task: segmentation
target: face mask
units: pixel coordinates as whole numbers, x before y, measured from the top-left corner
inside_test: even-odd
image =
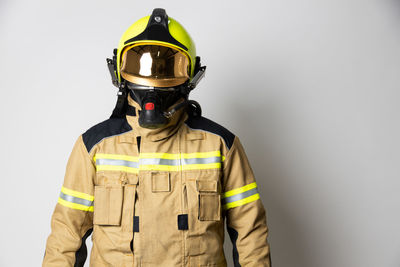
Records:
[[[141,106],[141,110],[139,113],[139,125],[144,128],[155,129],[160,128],[168,124],[170,118],[177,110],[186,105],[186,99],[179,89],[180,88],[168,88],[160,87],[156,88],[152,87],[144,86],[128,83],[127,86],[130,91],[131,97]],[[168,112],[167,110],[181,98],[185,98],[184,102],[178,105],[172,110]]]

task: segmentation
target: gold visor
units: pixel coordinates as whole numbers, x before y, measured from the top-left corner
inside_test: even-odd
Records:
[[[188,70],[189,60],[183,53],[176,49],[158,45],[143,45],[133,47],[123,53],[121,65],[121,76],[126,80],[133,83],[141,85],[159,87],[170,87],[182,84],[189,78],[189,68]]]

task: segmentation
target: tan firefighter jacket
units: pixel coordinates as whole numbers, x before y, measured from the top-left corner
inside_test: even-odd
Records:
[[[43,266],[52,267],[83,266],[87,255],[85,240],[92,232],[93,245],[90,260],[90,266],[97,267],[148,267],[227,266],[223,249],[225,219],[232,243],[235,266],[250,267],[270,267],[270,261],[265,210],[260,199],[254,175],[238,138],[221,126],[203,117],[191,117],[182,109],[173,116],[169,124],[161,129],[151,130],[139,127],[136,112],[140,107],[129,97],[129,107],[126,119],[112,118],[96,125],[80,136],[75,144],[67,165],[64,183],[51,220],[52,231],[47,241]]]

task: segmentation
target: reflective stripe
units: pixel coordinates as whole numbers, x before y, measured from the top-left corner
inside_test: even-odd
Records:
[[[113,154],[109,154],[97,153],[99,154],[95,154],[94,159],[95,163],[97,158],[108,159],[117,159],[129,161],[138,161],[138,157],[134,157],[125,155]]]
[[[219,151],[212,151],[210,152],[204,152],[184,153],[178,153],[174,154],[170,153],[142,153],[140,154],[140,158],[156,158],[171,159],[190,158],[198,158],[217,157],[221,157],[221,152]]]
[[[204,152],[186,153],[182,153],[181,156],[183,158],[200,158],[217,157],[221,157],[221,152],[219,151],[212,151],[210,152]]]
[[[85,199],[78,198],[73,196],[67,195],[61,192],[60,197],[62,199],[66,201],[74,203],[79,204],[86,206],[91,206],[93,202]]]
[[[141,166],[142,165],[163,165],[176,166],[180,164],[179,159],[173,159],[155,158],[142,158],[139,161]]]
[[[64,200],[60,198],[58,199],[58,203],[66,207],[78,210],[87,211],[93,212],[93,206],[88,207],[88,206],[83,205],[69,202]]]
[[[174,159],[154,158],[143,158],[139,159],[140,165],[160,165],[179,166],[180,164],[184,165],[197,164],[219,163],[220,163],[222,158],[218,157],[212,157],[210,158],[182,158],[181,161],[178,159]]]
[[[177,166],[163,165],[140,165],[140,168],[138,169],[145,171],[179,171],[181,166]]]
[[[125,155],[109,154],[97,154],[93,157],[96,163],[96,171],[122,171],[132,173],[137,173],[141,170],[174,171],[204,169],[220,169],[222,160],[221,151],[212,151],[210,152],[182,153],[178,154],[164,153],[141,153],[139,158]]]
[[[254,182],[245,186],[235,189],[225,192],[222,197],[223,198],[235,195],[249,190],[257,187],[256,182]]]
[[[201,164],[216,163],[220,163],[221,161],[221,157],[209,157],[207,158],[186,158],[182,159],[182,163],[183,165],[196,164]]]
[[[141,153],[140,156],[141,159],[146,158],[150,159],[154,158],[171,159],[180,159],[179,154],[161,153]]]
[[[260,197],[258,193],[251,196],[235,202],[225,204],[223,207],[224,209],[228,209],[244,205],[245,204],[258,200]]]
[[[182,170],[193,170],[210,169],[220,169],[221,167],[221,163],[211,163],[207,164],[194,164],[184,165],[182,166]]]
[[[222,199],[223,204],[234,202],[245,198],[255,194],[258,193],[257,187],[239,194],[228,197]]]
[[[75,209],[79,210],[88,211],[93,211],[93,203],[94,197],[90,195],[76,191],[63,187],[62,187],[59,199],[58,198],[58,203],[64,206]]]
[[[76,191],[63,187],[62,186],[61,191],[62,193],[76,197],[85,199],[91,201],[95,200],[94,199],[94,197],[88,194],[83,193]]]
[[[221,167],[221,163],[213,163],[209,164],[198,164],[180,165],[176,166],[164,165],[140,165],[140,170],[155,171],[172,171],[191,170],[212,169],[220,169]]]
[[[252,202],[260,198],[258,191],[257,186],[255,182],[252,183],[242,187],[225,192],[222,197],[222,201],[223,207],[224,209],[228,209],[244,205],[245,204]]]
[[[134,168],[123,166],[104,165],[97,165],[96,168],[97,171],[121,171],[129,173],[138,173],[139,168]]]
[[[138,162],[128,161],[129,160],[111,159],[106,159],[100,158],[102,159],[96,159],[96,165],[107,165],[120,166],[124,166],[134,168],[138,168],[139,164]]]

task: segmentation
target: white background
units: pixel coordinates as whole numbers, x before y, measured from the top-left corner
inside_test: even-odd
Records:
[[[273,263],[274,267],[400,267],[400,127],[399,123],[400,53],[400,2],[393,0],[350,0],[168,1],[32,1],[0,0],[0,102],[1,178],[0,266],[40,266],[50,228],[50,219],[60,191],[68,156],[77,137],[91,126],[108,118],[114,106],[116,90],[111,83],[105,60],[112,52],[126,28],[136,20],[151,13],[154,7],[164,7],[169,15],[183,24],[195,41],[203,63],[208,66],[206,77],[190,96],[202,104],[204,116],[220,123],[240,137],[255,172],[263,202],[267,212]],[[231,258],[229,244],[226,257]]]

